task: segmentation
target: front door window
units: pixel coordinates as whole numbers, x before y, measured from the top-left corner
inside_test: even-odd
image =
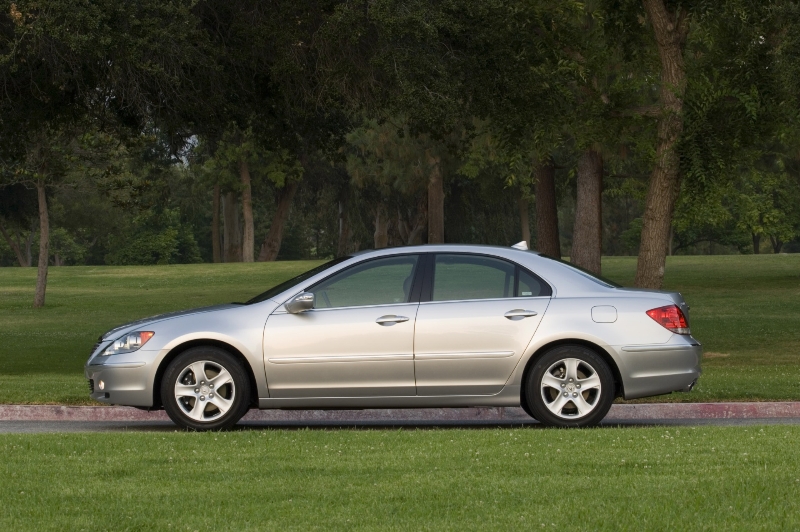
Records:
[[[409,302],[410,294],[418,259],[417,255],[384,258],[373,260],[346,270],[309,289],[315,296],[315,309],[400,304]]]

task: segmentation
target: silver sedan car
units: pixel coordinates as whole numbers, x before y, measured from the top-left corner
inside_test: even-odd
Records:
[[[687,305],[679,293],[623,288],[565,263],[525,249],[467,245],[428,245],[369,251],[333,260],[268,290],[250,301],[159,315],[117,327],[101,336],[85,367],[92,398],[105,403],[165,410],[177,425],[199,431],[232,427],[252,406],[264,409],[314,409],[519,406],[544,425],[571,427],[590,426],[603,420],[616,396],[630,399],[691,390],[700,375],[701,346],[690,334]]]

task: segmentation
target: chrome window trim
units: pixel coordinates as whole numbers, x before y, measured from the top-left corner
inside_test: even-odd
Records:
[[[422,302],[418,304],[422,305],[441,304],[446,304],[464,302],[480,302],[503,301],[511,302],[532,300],[545,299],[551,299],[551,296],[527,296],[523,297],[493,298],[466,299]]]
[[[333,267],[333,271],[328,271],[318,274],[326,276],[307,280],[293,287],[269,300],[280,307],[300,292],[305,291],[328,278],[346,269],[374,259],[402,255],[417,255],[422,259],[427,256],[438,254],[465,254],[500,259],[515,265],[539,278],[551,288],[551,296],[536,296],[543,297],[556,298],[558,293],[557,285],[548,278],[548,273],[539,271],[534,272],[530,265],[526,265],[514,258],[506,256],[511,252],[528,254],[532,258],[538,258],[539,253],[532,251],[522,252],[508,248],[497,246],[480,246],[481,251],[477,252],[469,249],[470,245],[445,244],[426,244],[428,245],[406,246],[376,250],[364,251],[350,256],[350,260],[355,262],[345,261]],[[376,256],[369,256],[371,253],[382,253]],[[584,279],[584,277],[575,275],[577,278]]]
[[[284,305],[294,297],[299,294],[311,290],[316,286],[325,282],[331,278],[344,272],[350,269],[358,267],[367,263],[379,260],[407,256],[412,256],[417,258],[416,262],[414,266],[412,284],[410,291],[409,297],[413,297],[416,282],[421,283],[420,275],[424,275],[424,271],[420,273],[420,266],[423,260],[424,253],[418,252],[410,252],[384,255],[373,257],[344,266],[330,273],[325,277],[312,282],[306,285],[300,290],[279,302],[278,307],[270,314],[278,314],[285,313]],[[388,303],[376,305],[368,305],[341,307],[332,307],[324,309],[313,309],[310,311],[327,310],[334,310],[377,307],[384,306],[392,306],[408,304],[419,304],[418,300],[409,302],[395,303]],[[284,311],[278,313],[278,308]]]
[[[340,307],[313,309],[301,313],[301,315],[308,315],[312,313],[337,311],[361,309],[407,306],[417,306],[421,303],[415,302],[408,302],[406,303],[391,303],[372,305]],[[273,311],[271,315],[288,314],[288,311],[285,310],[284,305],[280,305]],[[291,299],[290,297],[287,301]]]
[[[556,292],[554,285],[549,282],[542,276],[532,271],[526,266],[506,257],[499,255],[493,255],[485,253],[479,253],[468,251],[432,251],[425,253],[431,257],[429,266],[426,273],[427,278],[423,280],[423,290],[420,295],[421,299],[428,297],[432,299],[429,301],[420,301],[420,304],[429,303],[446,303],[462,301],[521,300],[526,299],[546,298],[550,299],[554,297]],[[550,290],[550,295],[542,296],[535,296],[492,298],[468,299],[461,299],[437,301],[432,301],[435,276],[435,271],[436,259],[438,255],[458,255],[489,258],[507,263],[515,269],[514,281],[515,291],[519,283],[518,274],[517,270],[524,271],[535,278],[543,282]],[[430,293],[425,294],[425,289],[429,289]]]

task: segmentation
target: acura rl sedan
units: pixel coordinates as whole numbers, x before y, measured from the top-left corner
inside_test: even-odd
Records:
[[[525,249],[523,242],[511,248],[467,245],[430,245],[368,251],[333,260],[274,287],[248,301],[159,315],[120,326],[102,335],[85,366],[92,398],[104,403],[165,410],[177,426],[197,430],[217,430],[231,427],[252,407],[267,409],[316,409],[519,406],[544,425],[568,427],[591,426],[603,420],[616,396],[630,399],[691,390],[700,375],[701,346],[690,334],[688,308],[680,293],[624,288],[565,263]]]

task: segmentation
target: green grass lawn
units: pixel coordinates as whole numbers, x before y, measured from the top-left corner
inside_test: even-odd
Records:
[[[111,327],[137,318],[174,310],[246,299],[283,280],[312,267],[320,262],[280,262],[276,263],[183,265],[138,267],[51,267],[46,308],[37,310],[31,307],[36,268],[0,268],[0,360],[3,385],[0,389],[0,403],[50,403],[85,404],[88,400],[81,368],[98,335]],[[674,394],[653,399],[659,401],[800,400],[800,255],[762,255],[758,256],[688,256],[668,258],[666,288],[681,291],[691,306],[691,327],[707,352],[703,375],[694,393]],[[636,258],[613,257],[604,259],[604,275],[626,285],[632,284]]]
[[[6,530],[330,530],[404,529],[409,530],[797,530],[800,526],[800,445],[800,426],[665,428],[661,427],[570,430],[513,429],[387,430],[273,430],[218,433],[169,433],[0,435],[1,471],[6,481],[0,484],[0,522]]]

